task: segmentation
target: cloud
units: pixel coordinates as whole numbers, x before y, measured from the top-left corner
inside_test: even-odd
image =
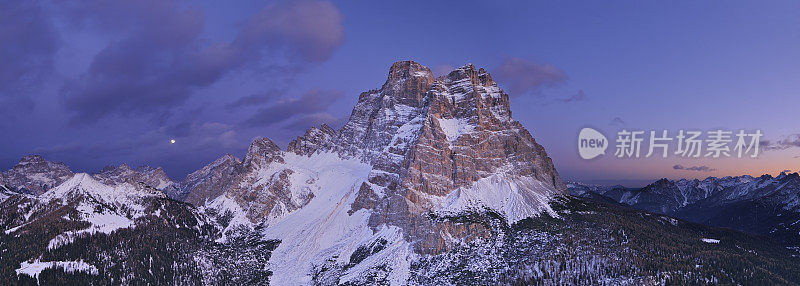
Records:
[[[800,147],[800,134],[790,134],[790,135],[778,141],[762,140],[759,142],[759,146],[765,151],[778,150],[783,150],[795,147]]]
[[[700,166],[684,167],[683,165],[677,164],[679,165],[674,165],[673,168],[675,170],[685,170],[690,171],[709,172],[716,171],[716,169],[708,167],[709,166]]]
[[[153,0],[121,3],[100,1],[71,9],[69,13],[79,27],[92,27],[115,36],[94,57],[87,72],[64,86],[64,105],[72,114],[72,123],[91,123],[115,113],[125,116],[167,114],[169,110],[186,102],[196,90],[209,86],[227,74],[246,67],[263,72],[273,71],[282,73],[300,69],[307,64],[325,61],[343,41],[343,29],[339,12],[331,3],[322,1],[287,1],[267,6],[253,16],[232,42],[210,42],[202,36],[205,21],[202,11],[189,8],[179,2]]]
[[[233,45],[244,50],[257,49],[264,44],[273,45],[281,45],[289,52],[311,62],[321,62],[327,60],[333,52],[344,41],[344,30],[341,23],[342,18],[337,8],[328,1],[284,1],[266,7],[250,19],[246,27],[235,41]]]
[[[580,90],[575,94],[570,96],[562,99],[557,99],[560,101],[564,103],[568,103],[582,101],[586,100],[584,92],[581,90]]]
[[[1,1],[0,6],[0,18],[3,22],[0,26],[0,116],[13,115],[32,110],[35,101],[27,94],[34,94],[33,90],[47,77],[52,74],[55,53],[58,51],[60,42],[54,26],[37,1]]]
[[[276,98],[278,95],[284,93],[281,91],[268,91],[264,92],[258,93],[242,97],[231,103],[225,106],[230,109],[235,109],[237,108],[264,104],[269,102]]]
[[[499,82],[505,85],[512,95],[522,95],[536,92],[543,87],[553,87],[565,82],[569,77],[559,68],[550,64],[542,64],[530,62],[524,59],[518,58],[507,58],[494,70],[493,75],[500,80]]]
[[[70,11],[72,17],[84,17],[82,27],[96,26],[101,30],[119,34],[120,40],[111,41],[94,56],[87,72],[66,84],[63,89],[65,96],[64,103],[66,108],[73,113],[72,122],[77,123],[90,123],[114,113],[125,115],[143,115],[163,112],[184,102],[196,88],[207,86],[217,80],[230,66],[222,53],[216,51],[214,46],[202,48],[199,42],[204,23],[204,14],[198,10],[181,8],[177,3],[169,1],[158,1],[110,2],[99,1]],[[128,15],[120,13],[119,8],[128,11]]]
[[[327,110],[331,103],[344,96],[341,91],[312,90],[298,98],[290,99],[281,101],[270,106],[264,107],[259,110],[247,120],[247,124],[255,126],[268,126],[286,121],[290,119],[296,119],[306,117],[315,114],[319,115]]]
[[[76,151],[82,152],[83,156],[98,158],[120,157],[129,156],[137,158],[152,157],[158,157],[171,148],[177,147],[188,154],[212,151],[229,150],[240,146],[238,134],[232,125],[218,122],[185,122],[172,126],[166,126],[121,140],[117,139],[107,140],[90,144],[83,144],[86,146]],[[171,145],[169,139],[176,139],[176,145]]]
[[[623,126],[626,124],[624,120],[619,117],[615,117],[610,121],[609,125],[614,126]]]
[[[59,145],[48,147],[41,147],[33,149],[30,153],[37,154],[47,155],[58,154],[69,153],[82,152],[85,146],[81,144],[59,144]]]
[[[183,137],[190,139],[193,145],[200,146],[212,146],[233,147],[238,146],[237,133],[233,126],[228,124],[217,122],[205,122],[199,123],[195,122],[190,125],[188,134]],[[189,142],[181,142],[183,145]]]
[[[793,171],[789,169],[788,169],[781,171],[781,173],[793,173]]]

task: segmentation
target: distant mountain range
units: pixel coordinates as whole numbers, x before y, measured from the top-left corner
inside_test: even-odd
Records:
[[[796,173],[782,173],[776,177],[765,175],[759,177],[745,176],[717,178],[711,177],[701,180],[673,180],[661,179],[642,188],[627,188],[620,186],[605,186],[569,183],[568,187],[572,195],[599,201],[617,203],[634,208],[667,215],[706,225],[730,228],[754,234],[769,236],[778,239],[791,246],[796,247],[800,246],[800,175]]]
[[[796,284],[800,279],[800,258],[788,249],[783,236],[768,237],[674,219],[684,210],[721,192],[699,183],[657,182],[652,190],[636,190],[565,184],[542,146],[511,115],[508,97],[485,70],[466,65],[436,79],[429,69],[413,61],[394,62],[382,88],[361,93],[348,121],[339,131],[325,125],[309,129],[283,150],[267,138],[254,139],[243,158],[227,154],[179,181],[170,180],[160,168],[111,166],[93,174],[73,173],[65,164],[48,161],[38,155],[27,156],[0,177],[0,284],[247,285],[331,285],[618,284]],[[781,202],[797,210],[797,199],[786,201],[794,190],[785,188],[798,174],[762,181],[772,189],[753,182],[764,195],[737,195],[743,201]],[[715,200],[729,202],[727,192]]]

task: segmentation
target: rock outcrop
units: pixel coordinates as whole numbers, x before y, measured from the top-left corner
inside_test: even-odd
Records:
[[[188,175],[180,184],[180,192],[172,194],[167,194],[172,198],[185,201],[197,205],[203,205],[208,200],[213,199],[223,194],[226,188],[241,171],[241,160],[231,154],[227,154],[208,165]]]
[[[334,145],[334,140],[338,135],[337,131],[326,124],[322,124],[319,128],[313,127],[307,130],[303,136],[300,136],[293,140],[288,144],[287,151],[302,155],[310,155],[317,151],[324,150],[330,150]]]
[[[170,179],[161,167],[154,168],[147,166],[141,166],[134,169],[125,164],[122,164],[118,166],[107,166],[97,173],[92,175],[94,178],[107,185],[116,185],[127,182],[133,184],[142,183],[160,190],[166,190],[170,188],[174,188],[176,183]]]
[[[5,172],[3,174],[5,184],[17,189],[18,191],[35,195],[39,195],[64,182],[73,176],[73,173],[66,164],[59,162],[53,162],[45,160],[41,155],[29,155],[23,157],[12,169]]]
[[[359,190],[359,195],[353,206],[353,211],[362,208],[375,210],[370,225],[392,224],[400,226],[411,236],[420,237],[420,251],[437,251],[445,246],[444,236],[475,237],[477,232],[485,232],[477,225],[461,229],[450,226],[435,226],[424,218],[424,213],[439,208],[447,208],[447,200],[455,201],[456,209],[487,207],[502,212],[509,212],[513,209],[524,209],[522,214],[507,214],[510,221],[539,213],[542,198],[566,193],[566,187],[543,149],[520,123],[512,119],[508,95],[501,90],[485,70],[465,65],[435,80],[429,69],[414,62],[397,62],[390,70],[388,79],[381,89],[363,93],[347,124],[343,128],[337,145],[344,154],[360,156],[372,164],[374,168],[369,177]],[[488,198],[472,195],[476,182],[494,176],[499,180],[519,181],[523,178],[532,179],[537,184],[516,190],[512,193],[501,190],[488,191],[486,195],[503,197],[508,201],[515,201],[515,206],[499,205]]]

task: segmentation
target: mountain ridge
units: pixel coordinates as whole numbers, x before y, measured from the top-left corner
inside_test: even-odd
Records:
[[[317,262],[331,259],[327,253],[337,253],[336,265],[350,265],[353,254],[361,245],[378,243],[391,250],[370,258],[370,263],[342,268],[341,276],[357,279],[363,274],[388,268],[387,279],[398,282],[408,279],[408,262],[418,255],[445,252],[462,240],[469,241],[490,235],[490,230],[479,224],[466,224],[431,220],[428,214],[437,212],[452,215],[490,208],[513,222],[548,211],[550,198],[566,193],[566,188],[545,151],[519,122],[512,120],[508,97],[486,71],[467,64],[435,80],[429,68],[412,61],[393,63],[382,88],[362,93],[347,123],[338,131],[328,126],[312,127],[282,150],[268,138],[255,138],[242,159],[227,155],[192,173],[179,183],[168,179],[160,168],[133,169],[124,164],[82,177],[112,187],[122,184],[139,183],[159,189],[173,198],[191,202],[220,225],[222,233],[217,240],[223,242],[254,231],[265,237],[285,241],[275,249],[275,259],[294,257],[299,249],[307,249],[306,258],[285,260],[300,277],[279,271],[274,278],[279,284],[305,281]],[[300,235],[297,224],[321,231],[316,236]],[[321,240],[342,227],[348,228],[332,242]],[[286,243],[287,238],[300,239],[298,243]],[[392,259],[399,253],[404,259]]]
[[[591,186],[578,183],[570,183],[570,190],[573,195],[587,198],[600,196],[634,208],[665,214],[695,222],[713,226],[727,227],[756,234],[772,236],[792,246],[799,246],[800,236],[800,173],[783,173],[774,177],[768,174],[757,177],[746,175],[739,176],[709,177],[702,180],[696,179],[691,180],[685,179],[675,180],[661,179],[642,188],[634,188]]]
[[[73,174],[65,165],[47,162],[39,156],[25,159],[26,170],[8,173],[14,180],[3,180],[0,201],[0,253],[13,253],[0,256],[0,281],[15,284],[62,281],[80,284],[275,284],[279,285],[452,284],[527,283],[562,284],[585,279],[599,283],[657,284],[719,282],[784,283],[798,279],[797,259],[778,242],[728,230],[706,227],[664,216],[570,196],[551,159],[526,128],[511,117],[509,98],[486,70],[467,64],[435,79],[429,68],[412,61],[394,62],[382,87],[361,93],[348,121],[338,131],[326,125],[311,128],[281,149],[268,138],[255,138],[242,158],[227,154],[178,181],[171,180],[160,168],[112,166],[92,174]]]

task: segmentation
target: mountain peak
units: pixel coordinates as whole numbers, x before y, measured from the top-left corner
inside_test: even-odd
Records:
[[[65,203],[77,201],[82,201],[90,206],[88,209],[96,209],[111,206],[116,206],[110,209],[123,213],[127,211],[138,211],[133,205],[140,204],[144,198],[164,198],[167,196],[162,192],[148,185],[134,182],[127,182],[123,184],[108,184],[89,174],[85,173],[76,173],[70,178],[66,180],[61,184],[44,193],[39,197],[46,202],[51,202],[55,200],[60,200]]]
[[[490,74],[483,68],[476,69],[474,65],[470,63],[455,69],[443,77],[445,82],[456,82],[468,79],[470,83],[479,86],[489,87],[496,86],[496,84],[493,80]]]
[[[223,193],[228,185],[238,174],[242,165],[242,161],[231,154],[226,154],[200,169],[191,173],[182,181],[179,189],[167,193],[172,198],[182,200],[197,205],[203,205],[207,200],[211,200],[217,197]]]
[[[60,199],[65,200],[76,195],[74,192],[78,191],[87,192],[85,191],[92,192],[98,190],[103,190],[107,187],[101,182],[86,173],[77,173],[56,187],[42,194],[41,197],[47,201],[54,199]]]
[[[387,79],[380,91],[382,96],[387,96],[394,99],[397,103],[413,107],[417,107],[421,106],[427,92],[435,80],[433,74],[430,69],[420,64],[413,61],[401,61],[393,64],[390,69]]]
[[[170,178],[169,178],[161,167],[155,168],[146,165],[140,166],[134,169],[125,163],[123,163],[117,166],[107,166],[100,171],[94,174],[93,177],[105,184],[110,185],[115,185],[127,182],[132,184],[143,183],[151,187],[162,190],[175,184]]]
[[[41,155],[35,154],[30,154],[32,155],[27,155],[21,158],[19,162],[14,167],[14,169],[39,169],[47,167],[52,168],[69,168],[62,162],[46,161]]]
[[[18,164],[11,169],[3,173],[4,180],[6,184],[27,193],[35,195],[39,195],[69,179],[73,174],[67,165],[61,162],[52,162],[45,160],[41,155],[28,155],[21,158]]]
[[[18,164],[22,165],[39,162],[43,162],[45,161],[44,159],[41,155],[35,154],[31,154],[29,155],[23,156],[20,160]]]
[[[338,135],[337,131],[325,124],[322,124],[319,128],[315,127],[312,127],[307,130],[303,136],[300,136],[293,140],[288,144],[287,151],[302,155],[309,155],[319,150],[325,150],[333,147],[335,137]]]
[[[244,160],[245,166],[265,166],[274,161],[284,162],[283,161],[281,150],[274,142],[267,138],[261,137],[257,137],[250,145]]]
[[[412,77],[421,77],[430,79],[432,82],[433,78],[433,75],[430,69],[414,61],[399,61],[394,63],[390,68],[388,80],[393,80],[404,79]]]
[[[662,178],[652,183],[647,186],[645,186],[645,189],[653,189],[653,188],[657,189],[669,187],[672,187],[677,183],[673,181],[666,178]]]
[[[82,185],[90,185],[99,184],[100,182],[96,180],[90,175],[86,173],[77,173],[63,183],[64,188],[70,188]]]
[[[219,158],[212,163],[212,165],[218,165],[223,164],[227,162],[231,162],[236,163],[236,164],[241,163],[239,158],[229,153],[226,153],[225,155]]]

